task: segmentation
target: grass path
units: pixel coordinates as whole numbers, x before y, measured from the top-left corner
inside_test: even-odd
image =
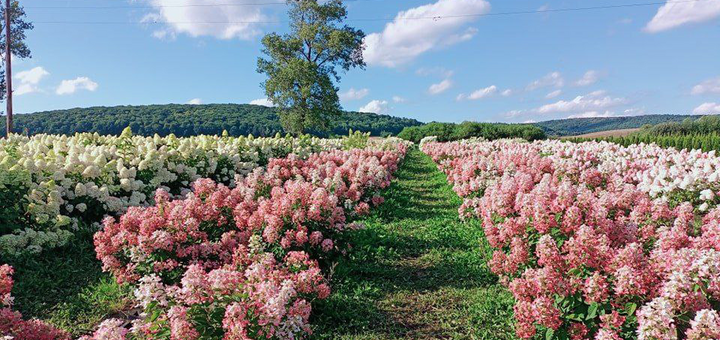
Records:
[[[386,202],[364,221],[367,228],[355,235],[353,252],[338,264],[332,278],[334,292],[329,299],[318,303],[313,309],[314,339],[515,339],[512,324],[512,295],[501,287],[486,265],[492,253],[483,238],[481,227],[478,222],[463,223],[458,218],[457,210],[461,202],[429,157],[414,148],[409,153],[391,186],[385,194]]]

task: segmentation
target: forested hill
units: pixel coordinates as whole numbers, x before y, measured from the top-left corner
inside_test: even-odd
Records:
[[[640,128],[644,125],[654,125],[669,122],[680,122],[688,118],[695,120],[701,117],[696,115],[646,115],[642,116],[612,117],[599,118],[582,118],[554,120],[535,123],[540,127],[550,136],[567,136],[578,135],[602,131],[622,129]]]
[[[270,136],[283,131],[275,109],[262,106],[243,104],[214,104],[200,105],[168,104],[166,105],[127,106],[78,108],[65,110],[58,110],[16,115],[14,118],[15,132],[31,134],[45,133],[56,134],[73,134],[77,132],[97,132],[101,134],[120,134],[125,127],[130,126],[135,134],[144,135],[167,135],[172,133],[178,136],[187,136],[203,134],[219,135],[225,129],[233,136],[253,134],[255,136]],[[377,136],[390,134],[397,135],[404,127],[422,125],[418,120],[369,113],[345,112],[335,123],[331,133],[339,135],[348,133],[349,129],[372,133]],[[0,124],[1,131],[5,130],[4,118]],[[317,135],[327,137],[328,133],[313,132]]]

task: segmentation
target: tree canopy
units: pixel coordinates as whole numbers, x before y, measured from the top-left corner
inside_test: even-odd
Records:
[[[262,39],[263,53],[267,56],[258,58],[258,72],[266,74],[268,78],[263,84],[267,98],[278,107],[281,122],[285,130],[294,134],[299,134],[311,129],[328,130],[333,117],[340,116],[341,108],[335,83],[341,79],[338,70],[347,71],[352,68],[365,66],[362,55],[364,32],[342,24],[347,16],[347,11],[341,0],[332,0],[321,2],[314,0],[288,0],[290,24],[290,33],[283,35],[271,32]]]
[[[34,29],[34,25],[26,20],[26,14],[24,8],[20,6],[18,1],[12,1],[11,4],[11,54],[17,58],[23,59],[31,57],[31,52],[25,42],[26,36],[26,31]],[[4,61],[5,55],[5,50],[4,48],[6,39],[5,34],[5,25],[4,16],[0,23],[0,53],[3,60],[0,67],[0,100],[4,100],[6,95],[7,88],[5,76],[5,65]],[[5,7],[3,1],[0,5],[0,14],[4,15]]]

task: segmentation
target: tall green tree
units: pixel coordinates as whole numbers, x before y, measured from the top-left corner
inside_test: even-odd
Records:
[[[12,1],[10,5],[11,19],[11,54],[17,58],[23,59],[31,57],[31,53],[25,42],[26,36],[26,32],[34,28],[33,24],[27,21],[25,11],[18,1]],[[0,55],[2,58],[0,69],[0,100],[4,100],[6,95],[5,64],[4,66],[5,50],[5,22],[4,17],[5,9],[4,0],[0,5],[0,30]]]
[[[347,10],[341,0],[332,0],[321,2],[314,0],[288,0],[290,24],[290,33],[282,35],[272,33],[265,36],[262,41],[264,47],[262,51],[265,56],[258,59],[258,72],[266,74],[268,78],[262,85],[269,100],[277,106],[283,128],[289,133],[300,134],[310,129],[328,130],[333,117],[342,114],[335,83],[340,81],[339,70],[346,71],[354,67],[365,68],[362,52],[365,34],[361,31],[343,24],[347,16]]]

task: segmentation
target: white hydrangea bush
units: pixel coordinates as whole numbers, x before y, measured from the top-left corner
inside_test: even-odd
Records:
[[[156,189],[163,188],[176,195],[187,193],[192,182],[199,178],[208,178],[233,186],[236,176],[242,177],[272,158],[284,157],[292,153],[304,158],[313,153],[342,147],[341,140],[323,139],[306,136],[298,138],[276,136],[272,138],[213,136],[197,136],[185,138],[156,136],[150,137],[134,136],[127,128],[120,137],[85,133],[72,136],[42,134],[30,137],[16,135],[0,140],[0,253],[12,255],[28,252],[35,252],[65,244],[82,223],[89,224],[100,221],[105,215],[121,213],[129,207],[149,204]]]

